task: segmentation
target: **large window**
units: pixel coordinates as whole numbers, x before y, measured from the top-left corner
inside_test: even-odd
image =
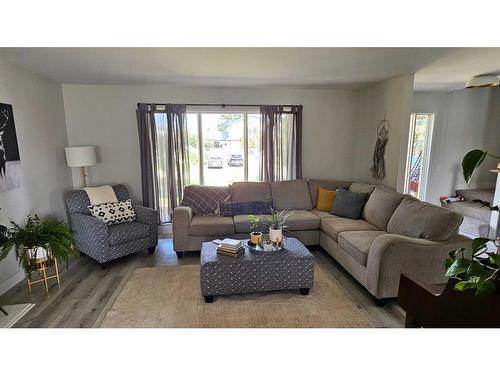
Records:
[[[215,186],[225,186],[236,181],[259,181],[260,137],[260,116],[258,110],[248,111],[219,111],[215,112],[188,110],[187,117],[190,169],[190,183]]]

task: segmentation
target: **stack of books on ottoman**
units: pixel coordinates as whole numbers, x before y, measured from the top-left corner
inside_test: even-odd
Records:
[[[244,247],[241,241],[240,240],[226,238],[226,239],[222,240],[219,245],[217,251],[218,254],[228,256],[237,257],[243,253],[244,251]]]

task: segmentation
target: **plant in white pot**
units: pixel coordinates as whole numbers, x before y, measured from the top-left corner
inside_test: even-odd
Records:
[[[280,248],[283,240],[283,230],[286,230],[287,226],[285,225],[290,217],[290,216],[294,214],[294,210],[285,210],[279,211],[272,208],[270,215],[265,215],[266,220],[270,223],[269,234],[269,238],[271,242]]]
[[[255,245],[261,244],[262,240],[262,233],[259,229],[260,225],[260,218],[252,214],[248,214],[247,217],[250,223],[250,231],[251,229],[250,238],[250,242]]]

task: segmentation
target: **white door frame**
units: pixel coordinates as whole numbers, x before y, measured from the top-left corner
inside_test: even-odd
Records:
[[[435,113],[413,112],[412,111],[410,119],[410,128],[408,142],[404,187],[404,193],[409,194],[409,177],[411,166],[411,157],[413,149],[413,141],[417,115],[424,115],[428,116],[430,120],[425,136],[424,152],[422,156],[422,163],[419,182],[418,197],[421,200],[426,200],[426,194],[428,178],[429,166],[430,162],[433,133],[433,128],[435,120]]]

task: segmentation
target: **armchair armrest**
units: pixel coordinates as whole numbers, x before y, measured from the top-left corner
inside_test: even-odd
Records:
[[[92,216],[79,213],[70,214],[71,224],[75,237],[76,244],[79,250],[84,253],[91,256],[95,259],[101,262],[104,262],[104,256],[109,245],[108,227],[106,223]]]
[[[193,211],[191,207],[185,206],[179,206],[174,209],[172,220],[173,222],[173,228],[174,250],[177,251],[186,251],[189,247],[189,228],[193,215]]]
[[[152,248],[156,246],[158,242],[158,235],[159,215],[157,211],[151,208],[146,207],[138,205],[134,205],[134,209],[137,215],[136,220],[139,222],[149,225],[150,229],[149,242],[149,247]]]
[[[443,263],[448,254],[452,250],[462,247],[468,248],[471,244],[471,240],[460,235],[456,235],[446,241],[435,241],[419,238],[414,238],[393,234],[386,234],[378,237],[371,243],[367,261],[367,289],[378,298],[384,298],[397,296],[401,273],[412,275],[429,284],[443,283],[447,280]]]
[[[158,212],[154,209],[138,205],[134,205],[133,207],[137,216],[136,220],[142,223],[158,225]]]

